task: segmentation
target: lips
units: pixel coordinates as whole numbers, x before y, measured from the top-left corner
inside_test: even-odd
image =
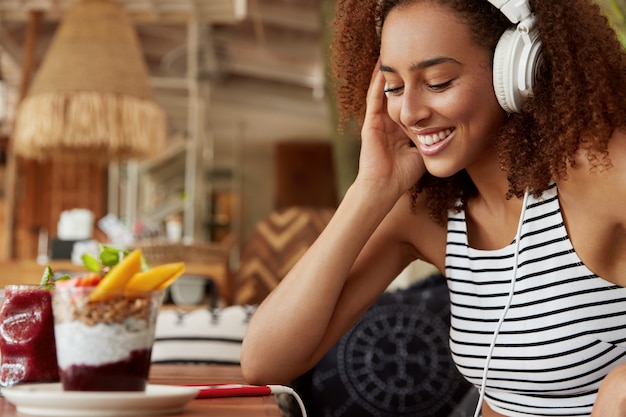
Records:
[[[422,135],[418,134],[416,136],[420,144],[428,146],[435,144],[445,139],[452,134],[453,130],[449,128],[441,131],[426,135]]]

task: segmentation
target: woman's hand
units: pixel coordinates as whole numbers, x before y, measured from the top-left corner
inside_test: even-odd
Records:
[[[622,417],[626,416],[626,364],[623,364],[609,372],[602,382],[599,389],[597,398],[592,411],[591,417]]]
[[[391,119],[388,113],[386,104],[387,100],[384,91],[385,80],[380,68],[380,59],[374,69],[367,96],[367,108],[363,127],[361,132],[362,140],[358,179],[381,187],[387,190],[393,190],[399,195],[407,191],[426,171],[421,155],[401,127]]]

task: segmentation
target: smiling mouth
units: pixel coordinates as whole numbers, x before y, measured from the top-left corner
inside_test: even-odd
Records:
[[[446,129],[435,134],[425,135],[415,135],[420,143],[420,144],[429,146],[437,143],[445,139],[451,135],[454,129]]]

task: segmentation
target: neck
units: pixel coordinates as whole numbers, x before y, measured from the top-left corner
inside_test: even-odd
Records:
[[[501,204],[505,199],[506,194],[509,190],[509,184],[506,172],[502,170],[499,159],[495,150],[491,149],[478,161],[466,169],[477,190],[477,194],[476,198],[488,202]]]

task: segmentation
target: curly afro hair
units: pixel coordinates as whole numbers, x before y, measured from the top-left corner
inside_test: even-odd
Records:
[[[542,43],[543,62],[538,71],[533,97],[525,101],[522,112],[509,116],[497,140],[502,169],[507,173],[510,188],[506,198],[523,195],[525,189],[538,196],[552,181],[565,178],[568,167],[574,163],[574,156],[579,149],[585,149],[588,159],[594,168],[609,168],[611,164],[607,149],[609,139],[616,130],[626,130],[626,54],[608,20],[594,0],[529,0]],[[486,0],[338,0],[334,22],[334,36],[330,50],[341,125],[352,118],[362,122],[365,112],[366,95],[372,71],[379,55],[380,43],[380,28],[390,10],[421,1],[428,1],[450,8],[472,27],[475,43],[494,51],[500,35],[512,25],[501,12]],[[444,223],[449,211],[461,209],[467,200],[476,193],[475,187],[465,170],[447,178],[437,178],[427,174],[410,191],[413,202],[423,194],[431,215],[438,223]]]

